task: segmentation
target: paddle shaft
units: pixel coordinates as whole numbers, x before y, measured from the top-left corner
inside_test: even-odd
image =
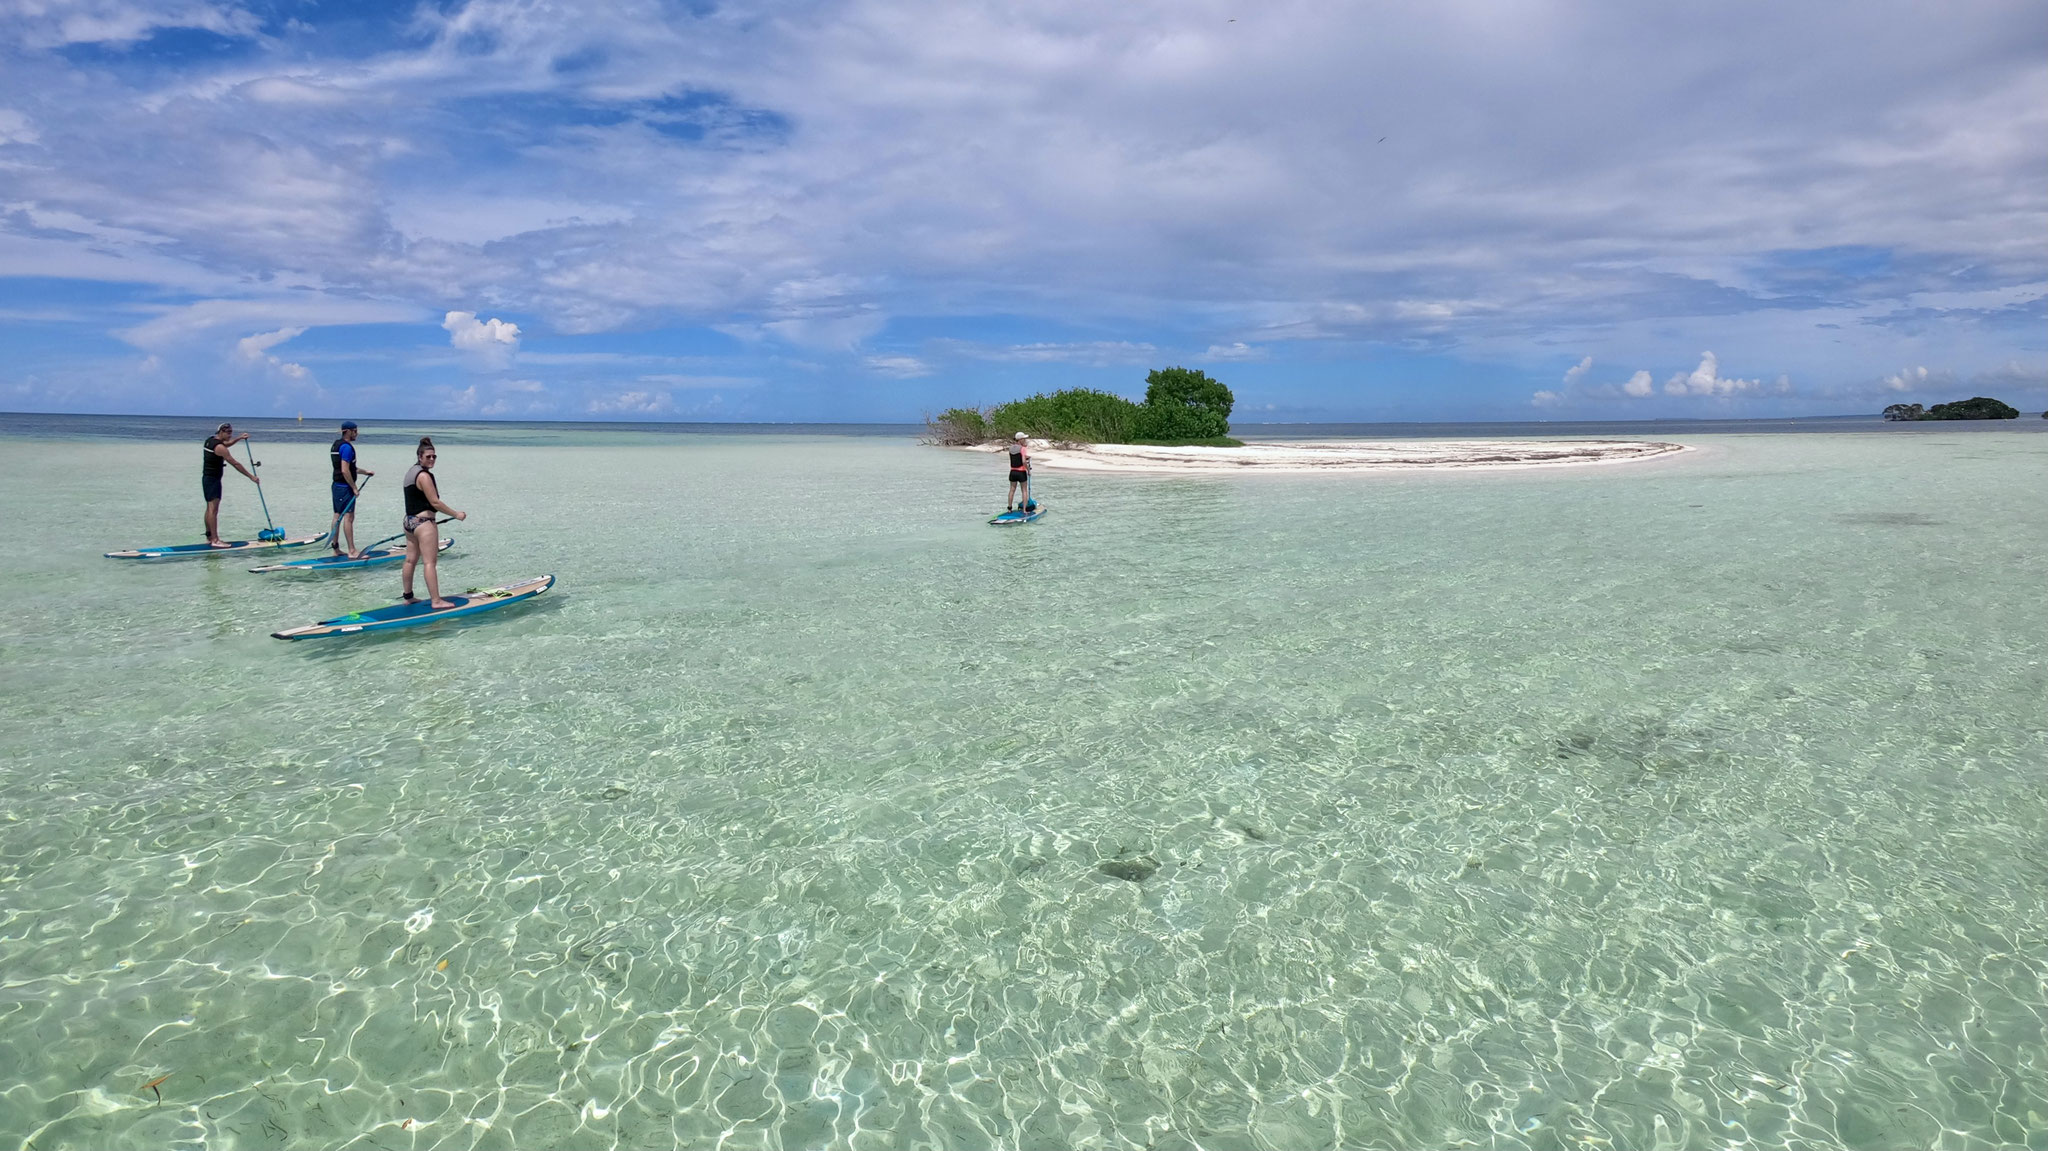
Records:
[[[276,535],[276,529],[267,507],[267,499],[264,494],[259,480],[256,484],[260,501],[270,533]],[[245,438],[244,442],[245,450],[251,465],[251,475],[254,480],[256,469],[260,468],[260,463],[254,459],[252,441]]]
[[[367,552],[384,544],[403,537],[406,533],[402,532],[384,538],[364,547],[362,551]],[[451,517],[434,520],[437,525],[453,522]]]

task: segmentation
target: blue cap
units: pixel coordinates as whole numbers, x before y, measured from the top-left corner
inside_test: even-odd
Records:
[[[344,420],[339,427],[343,430],[356,430],[358,426],[356,422],[351,420]]]

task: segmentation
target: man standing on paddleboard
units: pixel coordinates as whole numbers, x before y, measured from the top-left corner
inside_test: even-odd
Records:
[[[1030,470],[1027,434],[1021,431],[1016,433],[1009,449],[1009,486],[1006,498],[1006,513],[1015,507],[1021,509],[1028,502]]]
[[[205,501],[204,525],[208,545],[215,548],[224,548],[231,545],[220,539],[218,523],[225,464],[231,464],[253,482],[261,483],[255,473],[232,455],[230,449],[236,444],[249,439],[247,432],[236,437],[231,423],[223,422],[203,444],[202,494]]]
[[[358,425],[351,420],[340,423],[340,436],[330,445],[330,459],[332,470],[332,500],[334,515],[328,534],[331,547],[337,556],[343,554],[342,543],[344,532],[347,540],[347,555],[351,558],[361,558],[353,537],[358,477],[368,478],[376,473],[359,467],[353,443],[358,436]]]

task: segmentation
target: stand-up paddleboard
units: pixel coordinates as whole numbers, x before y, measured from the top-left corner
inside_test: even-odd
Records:
[[[404,560],[405,548],[369,548],[359,557],[337,555],[288,561],[251,568],[253,573],[284,572],[323,572],[360,569]],[[438,552],[446,552],[455,540],[449,537],[440,540]]]
[[[445,596],[452,606],[436,610],[427,599],[356,613],[272,633],[274,639],[296,640],[365,634],[421,625],[470,616],[530,599],[548,590],[556,580],[551,574],[499,587]]]
[[[990,519],[988,523],[995,526],[1007,526],[1035,522],[1046,514],[1046,505],[1040,502],[1035,509],[1006,511]]]
[[[293,539],[232,541],[225,547],[216,548],[204,543],[153,548],[142,548],[104,553],[106,558],[151,560],[162,559],[183,559],[217,555],[236,555],[299,548],[323,542],[328,537],[324,534]]]

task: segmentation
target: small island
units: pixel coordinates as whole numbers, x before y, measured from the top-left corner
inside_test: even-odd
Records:
[[[990,408],[954,408],[926,418],[928,443],[974,451],[999,452],[1020,432],[1031,441],[1035,465],[1060,470],[1120,473],[1208,474],[1364,472],[1422,470],[1514,469],[1628,462],[1689,451],[1684,445],[1669,442],[1597,440],[1498,440],[1298,441],[1246,443],[1226,434],[1234,397],[1229,388],[1198,370],[1170,366],[1150,372],[1143,404],[1107,392],[1076,388],[1037,395]]]
[[[1994,398],[1978,396],[1968,399],[1939,404],[1923,409],[1922,405],[1902,403],[1888,406],[1881,412],[1886,421],[1976,420],[2001,419],[2016,419],[2020,414],[2018,410]]]
[[[1199,370],[1170,366],[1148,372],[1145,401],[1141,404],[1108,392],[1077,388],[1036,395],[990,408],[952,408],[926,419],[929,441],[946,446],[969,446],[1010,439],[1020,431],[1031,439],[1070,444],[1129,444],[1159,446],[1238,447],[1243,443],[1226,435],[1235,397],[1228,387]]]

